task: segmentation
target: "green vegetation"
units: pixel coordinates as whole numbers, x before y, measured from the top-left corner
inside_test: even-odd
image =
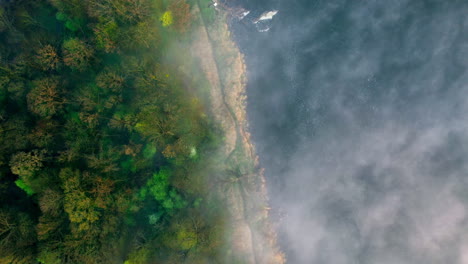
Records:
[[[212,3],[212,1],[210,0],[198,0],[200,9],[202,15],[204,20],[209,23],[210,23],[214,22],[215,18],[215,9],[211,7]]]
[[[188,73],[194,62],[183,47],[193,21],[190,5],[184,0],[39,0],[35,1],[7,1],[0,4],[0,263],[28,264],[35,263],[51,264],[60,263],[86,264],[91,263],[223,263],[220,252],[224,222],[222,210],[209,196],[208,171],[213,165],[210,155],[216,153],[219,137],[206,110],[206,103],[198,96],[206,94],[207,83],[199,69]]]
[[[173,24],[173,16],[171,11],[167,11],[165,12],[164,12],[161,18],[162,25],[165,27],[167,27]]]

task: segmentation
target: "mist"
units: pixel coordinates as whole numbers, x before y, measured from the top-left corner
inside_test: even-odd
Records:
[[[464,1],[415,1],[411,0],[375,1],[282,1],[267,3],[243,3],[248,8],[279,9],[269,33],[258,33],[244,25],[236,25],[237,39],[246,56],[249,74],[248,95],[248,110],[253,139],[266,173],[274,218],[278,225],[280,243],[287,256],[288,263],[380,263],[448,263],[461,264],[468,263],[468,177],[468,60],[468,3]]]

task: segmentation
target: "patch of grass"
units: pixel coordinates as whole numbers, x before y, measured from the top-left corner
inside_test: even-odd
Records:
[[[208,25],[214,22],[215,21],[216,13],[215,9],[214,8],[211,4],[212,3],[211,0],[198,0],[198,3],[204,22]]]

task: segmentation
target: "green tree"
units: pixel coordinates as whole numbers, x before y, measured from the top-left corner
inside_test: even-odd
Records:
[[[174,43],[170,38],[178,38],[178,48],[188,47],[188,43],[174,34],[189,30],[192,20],[188,0],[47,0],[43,1],[11,1],[0,8],[0,263],[19,264],[41,263],[46,264],[71,263],[84,264],[121,262],[146,264],[150,262],[167,263],[223,263],[210,258],[222,244],[222,226],[210,220],[212,214],[205,196],[207,175],[213,174],[206,164],[200,162],[206,157],[209,125],[203,104],[196,103],[197,83],[204,81],[204,76],[191,76],[189,64],[168,61],[178,49],[168,46]],[[14,183],[29,195],[18,194],[19,190],[11,182],[18,178]],[[158,20],[161,14],[165,19],[163,30]],[[211,226],[220,231],[215,236]]]
[[[107,53],[115,52],[117,49],[118,40],[119,36],[119,29],[118,25],[116,21],[111,19],[107,20],[101,19],[101,21],[93,27],[93,30],[97,48],[104,50]]]
[[[150,258],[151,254],[151,249],[147,246],[143,246],[145,247],[139,248],[140,249],[134,251],[129,254],[128,259],[123,263],[126,264],[147,264]]]
[[[56,15],[56,19],[60,21],[64,22],[65,27],[71,31],[73,31],[74,32],[79,30],[83,25],[83,19],[78,18],[74,18],[66,15],[65,13],[59,12]]]
[[[15,181],[16,186],[21,189],[27,193],[27,195],[31,195],[35,193],[35,191],[31,188],[32,187],[23,181],[25,180],[19,179]]]
[[[72,38],[64,41],[62,46],[63,58],[64,63],[73,70],[84,71],[89,65],[94,53],[91,47],[89,46],[83,41],[77,38]]]
[[[60,252],[59,252],[56,250],[46,248],[42,248],[42,250],[40,250],[37,259],[37,261],[42,264],[60,264],[64,263],[64,261],[61,257]]]
[[[139,195],[141,199],[145,199],[148,195],[152,197],[161,204],[163,208],[170,212],[171,212],[175,209],[180,209],[186,207],[187,203],[177,192],[174,188],[170,187],[169,182],[169,176],[170,172],[166,169],[161,169],[158,173],[154,173],[151,178],[147,181],[146,185],[140,191]]]

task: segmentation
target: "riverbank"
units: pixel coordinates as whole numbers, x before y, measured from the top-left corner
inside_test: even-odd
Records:
[[[210,85],[210,93],[211,112],[213,117],[220,126],[224,134],[222,146],[218,154],[223,162],[220,175],[216,179],[219,183],[215,187],[219,197],[226,206],[227,211],[230,221],[226,229],[230,233],[227,237],[228,253],[226,261],[230,264],[234,260],[244,263],[284,263],[285,259],[277,245],[275,232],[270,223],[267,191],[263,171],[259,166],[254,146],[251,142],[246,115],[246,68],[243,56],[232,39],[227,23],[227,14],[219,11],[214,17],[214,21],[208,21],[206,7],[199,2],[194,7],[193,14],[196,19],[201,19],[194,30],[194,39],[191,50],[192,55],[199,60],[200,67],[204,73]]]

